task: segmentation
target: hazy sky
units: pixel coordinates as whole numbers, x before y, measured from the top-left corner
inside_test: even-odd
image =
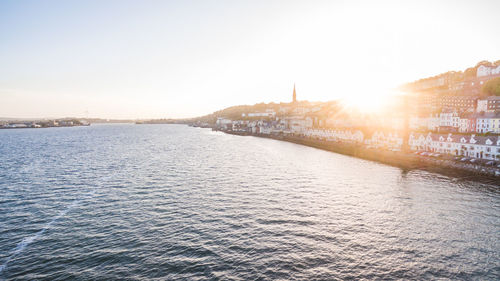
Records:
[[[293,82],[296,82],[298,100],[324,101],[345,97],[374,100],[400,84],[451,70],[462,70],[484,59],[492,61],[500,59],[500,1],[269,1],[103,1],[0,1],[0,117],[47,117],[84,116],[87,110],[91,117],[117,118],[197,117],[231,105],[291,101]]]

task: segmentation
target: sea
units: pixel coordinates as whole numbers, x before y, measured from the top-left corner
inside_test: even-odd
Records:
[[[500,280],[500,183],[458,176],[452,177],[419,170],[408,170],[277,140],[247,136],[238,136],[180,125],[93,124],[87,127],[0,130],[0,280],[402,280]]]

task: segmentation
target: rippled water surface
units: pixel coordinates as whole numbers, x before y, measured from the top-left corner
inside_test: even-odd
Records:
[[[241,137],[178,125],[139,125],[125,124],[67,128],[0,130],[0,279],[48,280],[181,279],[265,280],[400,279],[500,279],[500,194],[498,186],[418,171],[405,172],[397,168],[289,143],[252,137]]]

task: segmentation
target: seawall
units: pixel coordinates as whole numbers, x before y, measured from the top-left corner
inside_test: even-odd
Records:
[[[226,133],[235,135],[261,137],[290,142],[342,154],[377,162],[401,168],[405,170],[410,170],[417,169],[424,170],[454,177],[488,182],[500,186],[500,169],[492,167],[487,167],[470,163],[457,162],[449,159],[432,158],[409,153],[397,152],[364,148],[358,145],[313,139],[294,136],[280,136],[260,134],[253,134],[237,132],[230,132],[222,131]]]

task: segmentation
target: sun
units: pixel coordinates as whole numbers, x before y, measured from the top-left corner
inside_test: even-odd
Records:
[[[388,106],[391,102],[392,92],[388,90],[386,91],[376,91],[372,90],[368,91],[353,92],[342,96],[340,100],[344,107],[348,110],[353,110],[365,113],[380,113],[384,111]]]

